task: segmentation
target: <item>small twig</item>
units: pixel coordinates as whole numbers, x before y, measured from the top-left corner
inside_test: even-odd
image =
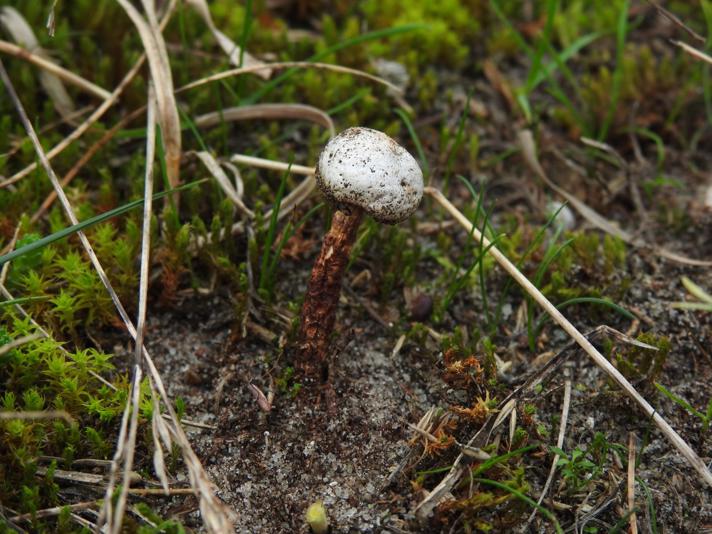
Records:
[[[195,81],[183,86],[176,90],[176,94],[216,81],[242,74],[258,72],[264,70],[291,68],[322,69],[348,74],[365,78],[383,85],[400,96],[404,90],[382,78],[373,75],[363,71],[333,64],[313,62],[277,62],[273,63],[243,67],[224,71]]]
[[[636,511],[635,513],[635,470],[636,458],[635,435],[633,431],[629,432],[628,449],[627,487],[627,495],[629,515],[629,534],[638,534]]]
[[[705,53],[681,41],[675,40],[671,40],[670,42],[675,45],[683,49],[687,53],[699,60],[712,64],[712,57]]]
[[[64,410],[49,410],[45,411],[40,410],[36,411],[6,411],[0,412],[0,420],[16,420],[14,419],[25,420],[52,419],[62,419],[71,425],[76,423],[76,421],[69,413]]]
[[[194,153],[215,179],[220,187],[237,208],[240,211],[249,218],[253,219],[256,214],[246,206],[237,190],[230,181],[227,175],[213,155],[206,151],[198,151]]]
[[[47,59],[26,49],[4,40],[0,40],[0,52],[5,53],[24,60],[42,69],[55,75],[62,80],[79,88],[88,93],[104,100],[108,99],[112,96],[110,92],[85,79]]]
[[[572,384],[570,379],[566,379],[562,407],[562,412],[557,441],[557,448],[563,449],[563,445],[570,406]],[[555,454],[546,482],[537,501],[537,505],[541,505],[549,489],[554,477],[560,456],[559,454]],[[527,531],[529,526],[538,512],[539,508],[535,508],[530,515],[524,528],[523,531]]]
[[[92,532],[97,532],[97,525],[82,517],[74,513],[70,513],[71,519],[76,523]]]
[[[218,428],[217,426],[190,420],[186,419],[181,419],[180,421],[183,425],[191,427],[209,430],[215,430]],[[171,418],[166,414],[162,414],[162,417],[167,421],[171,421]]]
[[[227,122],[251,120],[280,120],[287,119],[311,121],[322,126],[328,130],[331,138],[335,136],[335,127],[333,121],[329,115],[319,108],[303,104],[266,103],[221,109],[195,117],[194,124],[198,127],[208,127]]]
[[[245,326],[248,331],[264,342],[269,344],[273,344],[278,341],[280,336],[262,325],[255,322],[247,318],[245,322]]]
[[[138,489],[132,488],[128,491],[131,495],[146,496],[161,496],[184,495],[196,495],[196,490],[189,488],[177,488],[169,489],[167,495],[163,489]]]
[[[393,349],[391,354],[391,358],[395,358],[400,352],[406,340],[406,335],[402,334],[398,339]]]
[[[290,171],[291,173],[312,176],[315,172],[315,168],[301,165],[293,164],[240,154],[235,154],[231,156],[230,161],[247,165],[254,167],[267,169],[284,172]]]
[[[440,441],[439,439],[426,430],[409,422],[408,421],[407,425],[410,429],[414,431],[418,434],[423,437],[428,441],[432,443],[439,443]]]
[[[655,0],[647,0],[658,12],[662,16],[666,18],[674,24],[689,34],[693,38],[702,44],[706,43],[706,39],[681,21],[678,17],[662,6]]]
[[[141,511],[137,506],[131,506],[128,510],[141,520],[153,530],[156,531],[161,531],[156,523],[147,517]]]
[[[110,460],[99,459],[93,458],[82,458],[73,461],[71,465],[78,467],[84,466],[104,468],[110,467],[112,463]],[[60,457],[59,458],[45,457],[46,458],[51,458],[58,461],[64,461],[64,459]]]
[[[264,65],[265,64],[250,54],[242,45],[238,44],[217,28],[210,13],[207,0],[190,0],[186,2],[186,6],[190,6],[203,20],[205,24],[224,53],[228,57],[229,61],[232,65],[239,66]],[[269,69],[256,74],[266,80],[271,77],[272,71]],[[187,47],[192,49],[194,47]]]
[[[215,389],[214,400],[213,398],[214,406],[214,411],[218,412],[220,407],[220,403],[222,399],[223,393],[225,386],[228,382],[235,374],[231,372],[227,372],[222,375]]]
[[[68,482],[74,484],[84,484],[90,486],[99,486],[103,488],[106,480],[104,474],[97,474],[80,471],[75,471],[56,469],[53,472],[53,476],[56,480]],[[37,467],[35,474],[37,476],[43,477],[47,475],[48,469],[44,467]],[[135,472],[133,476],[137,476]]]
[[[33,513],[28,513],[15,516],[9,519],[12,521],[24,521],[42,518],[57,516],[65,510],[74,511],[87,509],[98,505],[100,501],[95,500],[91,501],[87,501],[61,506],[39,510]]]
[[[659,429],[673,446],[686,458],[688,462],[697,472],[703,482],[712,487],[712,475],[705,464],[697,454],[689,445],[651,405],[640,394],[610,361],[600,353],[582,333],[566,318],[514,264],[476,228],[470,220],[466,217],[438,190],[432,187],[425,187],[425,193],[429,195],[445,209],[456,220],[467,230],[472,238],[483,246],[487,251],[500,265],[552,318],[589,356],[606,373],[635,401],[646,416],[650,417]]]

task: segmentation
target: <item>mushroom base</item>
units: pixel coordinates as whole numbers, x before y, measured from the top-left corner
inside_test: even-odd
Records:
[[[334,328],[336,313],[343,277],[357,233],[358,228],[363,218],[363,211],[352,207],[349,212],[338,210],[333,215],[330,229],[326,235],[319,255],[314,264],[301,313],[301,319],[296,361],[296,365],[306,383],[325,381],[328,376],[327,358],[329,354],[330,338]]]

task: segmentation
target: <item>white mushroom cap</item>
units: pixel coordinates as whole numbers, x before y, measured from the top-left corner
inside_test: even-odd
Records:
[[[320,154],[316,175],[317,183],[325,196],[339,207],[346,208],[353,206],[360,208],[381,223],[393,224],[406,220],[417,208],[423,195],[423,174],[414,157],[386,134],[369,128],[355,127],[347,129],[331,139]]]

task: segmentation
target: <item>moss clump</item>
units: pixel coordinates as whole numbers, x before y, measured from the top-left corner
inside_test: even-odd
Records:
[[[671,347],[670,340],[666,337],[660,336],[650,333],[645,333],[638,336],[637,340],[657,348],[657,350],[653,350],[631,345],[626,345],[624,349],[614,355],[614,362],[623,375],[630,380],[640,380],[642,379],[651,384],[658,378],[666,361]]]
[[[407,34],[389,43],[371,45],[370,50],[375,56],[398,60],[404,63],[413,75],[419,75],[419,67],[423,65],[442,64],[455,68],[462,68],[469,57],[470,45],[479,32],[479,23],[469,3],[458,0],[445,0],[439,3],[417,1],[403,2],[396,0],[366,0],[360,5],[366,19],[374,29],[390,27],[410,23],[421,23],[428,26],[422,31]]]
[[[115,321],[115,312],[113,304],[97,273],[87,258],[69,242],[64,242],[42,248],[29,255],[22,256],[11,265],[8,287],[24,297],[33,297],[37,299],[27,304],[27,309],[34,318],[58,334],[66,334],[81,346],[78,333],[79,328],[97,328]],[[134,223],[130,222],[121,235],[116,227],[108,223],[96,227],[89,235],[98,256],[122,300],[129,305],[135,300],[135,290],[138,284],[135,261],[138,251],[139,233]],[[40,238],[35,233],[24,236],[18,245],[25,245]]]
[[[42,508],[60,505],[52,473],[55,467],[69,468],[73,459],[85,457],[106,459],[110,451],[115,424],[122,412],[128,389],[125,375],[115,376],[111,387],[97,377],[113,371],[111,356],[93,349],[67,351],[53,338],[41,337],[25,343],[0,356],[0,409],[4,412],[19,412],[60,411],[64,417],[0,420],[0,500],[4,506],[20,513],[31,513]],[[0,347],[26,336],[41,335],[28,319],[18,318],[5,307],[0,310]],[[60,458],[51,464],[43,477],[37,476],[41,463],[40,457]],[[51,520],[37,520],[32,522],[32,530],[37,532],[48,531]]]
[[[679,132],[670,126],[674,123],[676,129],[681,122],[679,115],[691,111],[688,107],[691,102],[690,94],[703,84],[701,71],[692,63],[680,59],[671,54],[654,52],[648,44],[628,43],[623,53],[621,65],[613,66],[608,49],[591,57],[593,65],[599,65],[581,77],[581,97],[592,124],[602,125],[610,113],[617,70],[620,77],[620,89],[617,105],[620,110],[636,105],[634,127],[657,130],[665,136],[666,143],[676,144],[680,141]],[[610,132],[612,136],[621,135],[631,128],[630,115],[618,112],[614,117]],[[667,115],[660,110],[669,110]]]

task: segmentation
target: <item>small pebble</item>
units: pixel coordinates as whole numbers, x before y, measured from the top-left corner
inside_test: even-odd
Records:
[[[414,296],[409,304],[409,308],[410,316],[412,320],[421,322],[427,319],[432,312],[433,306],[433,300],[430,295],[423,293],[419,293]]]

